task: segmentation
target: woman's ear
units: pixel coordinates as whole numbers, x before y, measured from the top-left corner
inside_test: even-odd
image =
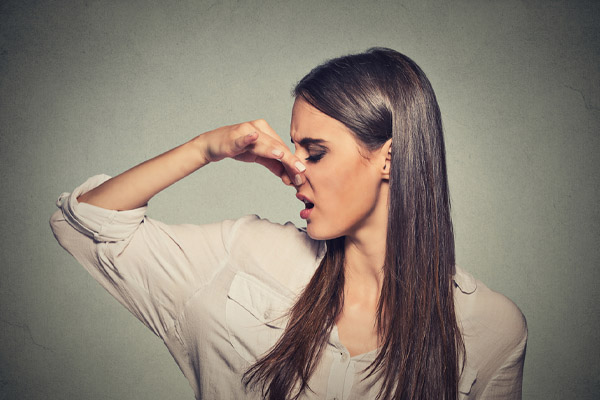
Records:
[[[383,166],[381,170],[382,174],[382,179],[387,180],[389,180],[391,164],[391,151],[392,139],[389,139],[382,147],[381,149],[383,161]]]

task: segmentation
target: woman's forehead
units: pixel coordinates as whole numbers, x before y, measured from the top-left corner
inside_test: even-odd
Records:
[[[293,143],[300,143],[304,139],[310,139],[314,142],[315,140],[326,141],[330,141],[338,139],[345,134],[353,136],[348,128],[341,122],[325,114],[314,107],[301,98],[296,98],[292,112],[292,116],[290,130],[290,136]]]

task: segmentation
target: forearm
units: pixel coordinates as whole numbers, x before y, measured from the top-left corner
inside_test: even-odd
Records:
[[[259,163],[281,178],[285,184],[291,184],[292,180],[299,186],[303,181],[302,174],[305,169],[298,158],[292,154],[281,139],[263,119],[219,128],[200,135],[188,142],[141,164],[105,182],[101,185],[79,197],[77,201],[91,204],[102,208],[121,211],[134,209],[145,205],[153,196],[167,187],[190,174],[208,163],[226,158],[234,158],[240,161]]]
[[[201,135],[188,142],[136,166],[107,181],[96,188],[80,196],[77,201],[91,204],[106,209],[119,210],[129,210],[143,206],[157,193],[200,168],[208,163],[206,156],[206,139]]]

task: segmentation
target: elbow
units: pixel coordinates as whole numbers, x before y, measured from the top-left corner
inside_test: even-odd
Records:
[[[58,237],[58,233],[60,229],[61,222],[65,221],[62,210],[58,208],[51,216],[49,222],[50,227],[55,237]]]

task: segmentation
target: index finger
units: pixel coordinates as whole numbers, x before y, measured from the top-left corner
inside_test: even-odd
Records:
[[[291,181],[297,186],[302,185],[305,179],[304,174],[306,168],[302,162],[293,154],[288,150],[283,156],[283,157],[279,159],[283,165]]]
[[[252,125],[256,127],[260,132],[276,142],[275,143],[271,142],[271,146],[275,145],[272,153],[282,164],[289,179],[292,183],[298,186],[304,182],[304,172],[306,169],[305,165],[294,155],[281,138],[263,118],[258,120],[252,121]],[[287,178],[283,180],[287,185]],[[283,179],[282,173],[278,175]]]

